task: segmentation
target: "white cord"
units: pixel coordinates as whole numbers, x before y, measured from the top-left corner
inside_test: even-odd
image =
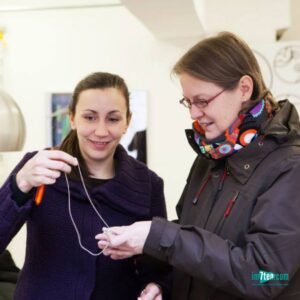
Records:
[[[68,207],[70,218],[71,220],[77,235],[79,244],[82,249],[90,254],[90,255],[94,256],[98,256],[109,246],[107,246],[101,251],[97,253],[94,253],[82,245],[81,237],[78,229],[74,220],[71,210],[71,199],[69,183],[68,178],[66,172],[65,174],[64,172],[66,181],[68,193]],[[82,183],[87,197],[91,205],[96,213],[100,219],[105,225],[106,227],[106,232],[109,228],[109,226],[107,223],[98,211],[95,206],[89,195],[83,179],[83,178],[79,164],[78,163],[78,167],[80,178]]]

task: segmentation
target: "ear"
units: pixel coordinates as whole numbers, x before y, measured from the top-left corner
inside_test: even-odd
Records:
[[[252,78],[249,75],[245,75],[241,77],[239,83],[239,88],[242,95],[242,102],[245,102],[251,99],[252,94],[253,90],[253,82]]]
[[[76,129],[74,118],[74,116],[71,112],[69,115],[69,119],[70,125],[72,130]]]

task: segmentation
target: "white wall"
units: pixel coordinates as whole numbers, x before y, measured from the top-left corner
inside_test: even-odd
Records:
[[[149,166],[165,179],[165,192],[170,220],[175,218],[175,205],[181,193],[187,175],[195,155],[185,140],[184,129],[191,126],[188,114],[178,103],[181,93],[178,83],[170,78],[171,67],[176,61],[194,41],[186,39],[169,42],[156,40],[124,7],[120,7],[49,11],[15,13],[0,13],[0,26],[6,27],[7,48],[5,58],[5,88],[13,97],[23,111],[27,128],[27,134],[24,152],[46,147],[47,140],[47,117],[46,113],[49,94],[53,92],[71,92],[78,81],[89,73],[96,71],[106,71],[118,73],[126,79],[130,89],[140,89],[148,91],[149,99],[148,134],[148,148]],[[24,259],[25,229],[11,244],[10,248],[18,265],[22,265]],[[0,183],[20,157],[21,153],[0,155]],[[299,85],[282,84],[275,75],[273,85],[275,94],[299,93]],[[267,56],[272,66],[276,51],[282,46],[271,44],[263,46],[256,43],[254,48]]]
[[[190,166],[195,156],[193,152],[185,141],[184,128],[190,126],[188,111],[184,112],[178,103],[181,93],[178,84],[171,80],[170,75],[171,67],[184,51],[191,45],[192,41],[185,42],[185,47],[156,40],[137,20],[128,13],[123,6],[107,8],[30,12],[0,13],[0,24],[6,28],[7,49],[5,59],[5,88],[13,97],[19,105],[24,114],[27,130],[27,134],[24,151],[29,151],[46,147],[46,111],[48,96],[50,92],[70,92],[81,78],[94,71],[106,71],[118,73],[126,79],[130,89],[141,89],[149,91],[148,153],[150,167],[164,178],[167,203],[169,215],[171,219],[175,217],[174,208],[183,187]],[[23,255],[13,244],[12,250],[19,265],[22,265]],[[20,240],[23,245],[25,240]]]

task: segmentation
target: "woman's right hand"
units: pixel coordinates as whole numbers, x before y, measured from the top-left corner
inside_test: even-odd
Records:
[[[61,172],[71,172],[71,166],[77,166],[78,164],[77,158],[74,157],[65,152],[58,150],[42,150],[26,162],[24,166],[19,171],[16,176],[16,182],[19,188],[22,192],[27,193],[33,188],[42,185],[50,185],[55,183],[57,178],[60,177]]]

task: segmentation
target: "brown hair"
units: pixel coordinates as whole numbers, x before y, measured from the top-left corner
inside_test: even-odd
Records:
[[[125,99],[127,110],[126,116],[127,118],[127,122],[129,122],[131,113],[129,106],[129,93],[128,88],[123,78],[117,75],[109,73],[101,72],[97,72],[89,75],[80,81],[75,88],[72,96],[72,100],[69,106],[69,113],[75,116],[76,108],[81,92],[91,89],[98,89],[115,88],[119,90],[123,95]],[[84,177],[89,176],[89,171],[80,151],[76,130],[71,130],[64,139],[61,144],[58,148],[63,151],[64,151],[77,158],[80,164],[81,169]],[[73,169],[70,175],[71,178],[78,178],[78,172]]]
[[[240,79],[243,75],[247,75],[251,77],[253,81],[253,91],[251,97],[251,101],[247,101],[243,107],[242,111],[246,111],[262,99],[269,100],[274,109],[278,106],[270,91],[266,88],[259,65],[253,53],[248,45],[241,39],[235,35],[229,32],[221,32],[218,35],[204,39],[195,45],[185,54],[178,61],[173,68],[173,72],[177,75],[185,73],[205,81],[212,82],[226,89],[232,90],[237,86]]]

